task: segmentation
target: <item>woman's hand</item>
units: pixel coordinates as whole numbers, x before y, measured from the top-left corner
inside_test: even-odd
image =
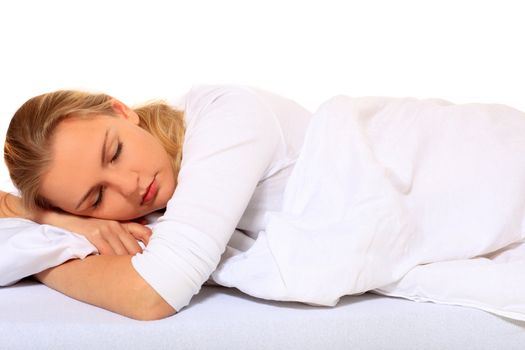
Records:
[[[44,223],[60,227],[84,236],[96,247],[101,255],[133,255],[143,251],[137,241],[140,240],[147,246],[152,232],[149,228],[138,223],[134,222],[123,222],[94,218],[82,217],[65,213],[49,212],[40,220]]]
[[[78,216],[66,213],[47,210],[43,210],[27,211],[23,206],[20,198],[5,192],[0,191],[0,217],[18,217],[28,219],[41,224],[47,224],[63,228],[84,236],[97,248],[100,254],[113,255],[133,255],[143,250],[137,242],[138,239],[147,245],[152,232],[149,228],[139,223],[133,222],[122,222]],[[145,223],[142,219],[140,222]]]

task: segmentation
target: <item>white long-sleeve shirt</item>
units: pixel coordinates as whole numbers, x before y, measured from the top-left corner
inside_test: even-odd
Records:
[[[178,185],[173,196],[168,203],[166,211],[154,228],[154,232],[146,249],[132,258],[133,268],[177,311],[187,305],[216,267],[233,232],[237,229],[255,238],[260,230],[265,230],[265,212],[280,210],[285,185],[301,148],[311,113],[292,101],[264,91],[238,86],[198,86],[185,95],[176,105],[185,110],[186,129],[181,168],[178,178]]]

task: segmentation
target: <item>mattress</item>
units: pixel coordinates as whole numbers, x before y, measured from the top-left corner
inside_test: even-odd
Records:
[[[175,316],[156,321],[136,321],[88,304],[76,301],[31,279],[25,279],[12,286],[0,288],[0,349],[113,349],[319,349],[324,348],[339,349],[523,349],[525,342],[525,322],[512,321],[479,310],[464,307],[423,303],[371,294],[343,297],[336,307],[317,307],[296,303],[267,301],[250,297],[234,289],[206,285],[187,307]]]

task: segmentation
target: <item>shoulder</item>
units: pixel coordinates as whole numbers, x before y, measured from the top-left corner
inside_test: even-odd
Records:
[[[270,105],[265,100],[255,89],[247,86],[237,85],[196,85],[183,97],[181,107],[183,108],[187,127],[188,136],[197,128],[201,129],[206,128],[214,129],[219,128],[234,128],[246,132],[259,130],[258,132],[268,128],[278,129],[277,120]],[[263,128],[262,124],[267,124]]]
[[[240,104],[243,99],[250,99],[257,98],[258,94],[255,89],[247,86],[239,85],[195,85],[182,98],[184,108],[186,111],[191,110],[201,110],[206,108],[220,100],[225,100],[226,97],[235,97],[235,99],[230,99],[230,103],[238,102]]]

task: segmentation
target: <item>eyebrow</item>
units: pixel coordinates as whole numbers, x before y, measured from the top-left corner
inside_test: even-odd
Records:
[[[101,152],[101,164],[103,165],[105,161],[107,139],[108,139],[109,128],[108,128],[105,133],[104,139]],[[81,199],[75,208],[77,210],[96,188],[92,186],[89,190]]]

